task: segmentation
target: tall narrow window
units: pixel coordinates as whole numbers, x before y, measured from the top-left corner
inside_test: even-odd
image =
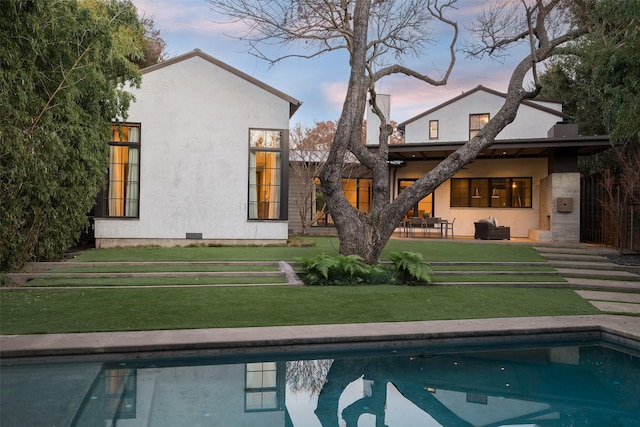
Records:
[[[106,207],[105,214],[110,217],[139,217],[139,202],[140,130],[140,124],[112,125],[112,136],[109,145],[109,164],[107,188],[105,200]]]
[[[282,163],[284,147],[283,140],[283,130],[250,130],[249,202],[249,219],[285,219],[283,213],[283,172]]]
[[[469,117],[469,140],[476,136],[479,132],[488,122],[490,118],[488,113],[483,114],[471,114]]]
[[[439,137],[439,124],[438,120],[430,120],[429,123],[429,139],[438,139]]]

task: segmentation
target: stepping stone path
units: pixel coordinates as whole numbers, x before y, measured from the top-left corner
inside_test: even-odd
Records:
[[[640,314],[640,267],[624,266],[613,263],[604,255],[608,252],[615,253],[609,249],[591,247],[584,245],[570,247],[552,246],[540,246],[535,248],[556,270],[579,295],[586,299],[598,309],[605,312],[623,314]]]

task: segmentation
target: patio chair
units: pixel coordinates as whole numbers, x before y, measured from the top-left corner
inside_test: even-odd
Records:
[[[446,221],[444,222],[443,222],[445,230],[445,236],[449,237],[448,236],[450,230],[451,236],[452,239],[454,236],[454,224],[456,219],[455,216],[451,222]]]

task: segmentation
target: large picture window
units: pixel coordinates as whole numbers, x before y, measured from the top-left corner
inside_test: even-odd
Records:
[[[287,219],[283,214],[283,172],[282,163],[284,149],[283,138],[283,130],[257,130],[250,130],[249,202],[249,219]]]
[[[451,179],[451,184],[450,207],[456,207],[502,208],[532,208],[532,178],[528,177],[518,177],[516,178],[455,178]]]
[[[109,144],[109,163],[107,187],[105,194],[105,215],[109,217],[139,217],[140,143],[140,124],[134,124],[112,125],[112,135]]]

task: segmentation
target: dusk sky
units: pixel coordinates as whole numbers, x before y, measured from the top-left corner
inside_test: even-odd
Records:
[[[228,36],[239,33],[233,25],[219,23],[220,19],[204,0],[132,0],[140,12],[152,17],[168,45],[168,54],[172,57],[198,49],[250,75],[303,102],[301,107],[292,118],[291,124],[301,123],[306,126],[313,126],[314,122],[339,119],[349,74],[347,55],[343,52],[329,53],[314,59],[287,59],[272,66],[248,53],[246,43]],[[377,87],[378,93],[391,95],[391,119],[401,122],[481,84],[504,93],[513,67],[525,54],[524,48],[518,48],[500,62],[485,58],[481,60],[466,58],[463,53],[458,53],[455,67],[446,87],[435,87],[408,77],[395,77],[382,80]],[[430,49],[429,54],[418,61],[413,60],[404,64],[436,78],[445,71],[448,64],[448,37]],[[466,28],[474,17],[492,1],[476,0],[458,0],[458,10],[452,10],[448,17],[458,22],[460,32],[459,43],[469,37]],[[450,38],[450,32],[441,25],[434,28],[434,35],[443,34]]]

